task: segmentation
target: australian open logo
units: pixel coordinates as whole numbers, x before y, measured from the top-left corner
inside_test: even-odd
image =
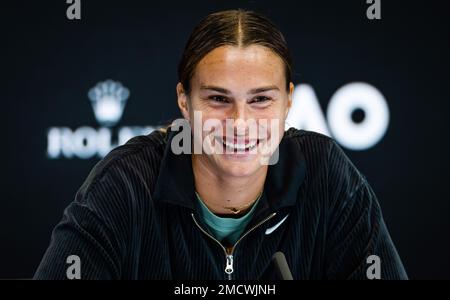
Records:
[[[88,91],[87,95],[92,107],[95,118],[101,127],[97,128],[86,126],[81,126],[74,130],[67,127],[50,127],[47,134],[47,156],[52,159],[65,158],[75,158],[88,159],[96,156],[101,158],[114,148],[124,143],[134,136],[147,134],[154,130],[154,126],[126,126],[114,128],[120,121],[123,115],[127,101],[130,96],[130,91],[119,82],[111,80],[108,80],[98,83]]]

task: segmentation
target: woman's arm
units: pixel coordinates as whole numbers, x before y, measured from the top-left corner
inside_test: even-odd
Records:
[[[326,272],[329,279],[371,279],[379,274],[380,279],[407,279],[407,275],[396,249],[392,241],[382,216],[382,212],[376,196],[366,179],[355,167],[337,144],[333,142],[329,158],[329,170],[330,204],[329,223],[327,235],[327,267]],[[376,272],[379,265],[379,273]]]
[[[86,181],[77,193],[74,201],[65,209],[62,220],[53,230],[50,244],[35,274],[34,279],[71,279],[78,274],[83,279],[119,279],[121,275],[121,267],[126,245],[129,220],[129,209],[126,200],[127,195],[123,183],[123,171],[118,162],[114,162],[114,166],[106,168],[104,160],[95,167]],[[79,258],[79,267],[73,258]]]

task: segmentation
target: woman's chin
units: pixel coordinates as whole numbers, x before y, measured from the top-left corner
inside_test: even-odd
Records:
[[[218,159],[218,164],[223,173],[235,177],[244,177],[249,176],[255,173],[258,169],[262,167],[260,163],[259,155],[252,154],[248,155],[230,154],[222,154]]]

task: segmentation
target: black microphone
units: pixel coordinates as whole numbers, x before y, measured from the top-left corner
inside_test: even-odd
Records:
[[[293,280],[293,277],[289,267],[285,256],[283,252],[278,251],[273,255],[272,260],[275,266],[275,268],[279,277],[283,280]]]

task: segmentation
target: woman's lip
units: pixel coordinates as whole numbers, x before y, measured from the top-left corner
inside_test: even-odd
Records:
[[[261,141],[258,139],[254,139],[238,137],[216,137],[220,142],[224,142],[225,141],[229,143],[238,144],[244,144],[246,145]]]
[[[216,137],[216,142],[217,142],[223,146],[226,152],[226,153],[231,154],[241,154],[239,155],[247,154],[254,150],[259,145],[261,141],[257,139],[255,139],[251,140],[247,139],[248,142],[244,144],[245,143],[233,143],[226,141],[223,140],[223,137]]]

